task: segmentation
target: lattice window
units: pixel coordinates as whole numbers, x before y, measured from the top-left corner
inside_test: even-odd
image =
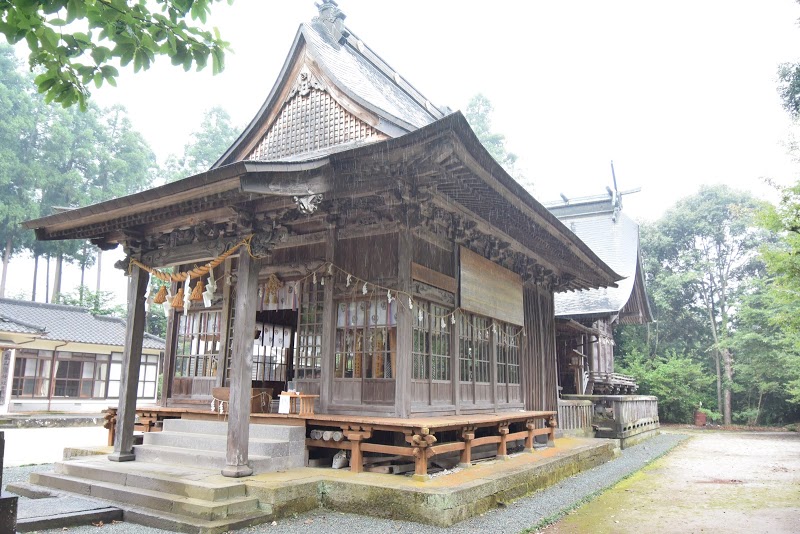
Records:
[[[337,310],[336,350],[334,366],[334,377],[350,379],[371,378],[394,378],[394,371],[396,364],[396,312],[394,304],[390,305],[384,298],[370,301],[366,300],[339,303]]]
[[[450,322],[449,317],[445,318],[452,310],[432,303],[421,300],[417,302],[418,310],[422,310],[423,314],[413,313],[413,354],[412,377],[416,380],[426,380],[430,378],[436,381],[451,381],[451,353]]]
[[[254,349],[252,379],[260,381],[274,381],[285,382],[287,378],[287,362],[291,343],[292,327],[268,324],[256,324],[257,328],[260,332],[259,338],[254,342]]]
[[[176,342],[175,377],[210,377],[216,375],[217,361],[221,344],[221,311],[192,310],[180,315],[178,334]]]
[[[297,95],[286,104],[271,128],[249,156],[249,160],[276,160],[295,154],[310,152],[337,145],[380,136],[379,132],[344,109],[325,91],[314,89],[306,96]]]
[[[497,327],[498,333],[496,337],[497,351],[497,380],[498,384],[520,384],[519,365],[519,328],[506,323],[498,322]]]
[[[314,284],[309,281],[304,281],[298,291],[300,303],[296,346],[295,353],[295,378],[299,380],[319,379],[321,375],[322,341],[324,301],[324,287],[320,284]]]
[[[491,379],[490,371],[491,355],[490,341],[491,337],[491,319],[473,314],[461,313],[459,323],[460,329],[459,333],[461,382],[489,383]]]

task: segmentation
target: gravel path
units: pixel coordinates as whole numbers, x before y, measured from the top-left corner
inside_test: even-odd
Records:
[[[617,459],[564,480],[549,488],[482,515],[448,528],[422,527],[416,523],[384,519],[320,510],[278,521],[276,525],[266,524],[237,531],[243,533],[268,532],[283,533],[306,532],[315,534],[321,532],[357,534],[375,534],[381,532],[417,532],[422,528],[429,533],[454,533],[467,532],[498,533],[519,532],[535,526],[544,520],[562,511],[569,510],[592,494],[608,487],[667,452],[688,436],[679,434],[661,434],[637,446],[624,450]],[[119,523],[103,527],[103,534],[163,534],[164,531],[128,523]],[[2,482],[25,481],[29,473],[35,470],[48,470],[50,465],[15,468],[6,468]],[[97,528],[92,526],[71,528],[67,531],[74,534],[97,534]],[[64,533],[62,528],[40,532],[46,534]]]

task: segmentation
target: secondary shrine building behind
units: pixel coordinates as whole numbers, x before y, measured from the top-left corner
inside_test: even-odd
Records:
[[[130,274],[128,358],[135,358],[149,272],[171,280],[163,405],[208,407],[215,387],[230,387],[232,415],[237,402],[266,390],[274,397],[291,384],[300,392],[319,395],[317,413],[403,417],[529,410],[556,410],[557,382],[553,293],[614,285],[621,278],[516,182],[485,150],[461,114],[432,104],[344,26],[334,3],[323,2],[315,22],[301,25],[276,84],[252,122],[210,171],[133,195],[26,223],[42,239],[89,239],[105,250],[122,244],[130,260],[123,266]],[[207,302],[173,297],[195,291],[198,280],[203,282]]]

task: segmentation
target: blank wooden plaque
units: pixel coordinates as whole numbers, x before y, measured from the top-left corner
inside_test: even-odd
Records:
[[[460,247],[460,306],[464,309],[482,315],[498,319],[505,322],[520,326],[524,325],[522,282],[521,277],[515,273],[496,264],[465,248]]]

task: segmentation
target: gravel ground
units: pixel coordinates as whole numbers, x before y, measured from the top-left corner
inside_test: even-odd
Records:
[[[560,512],[568,510],[593,493],[611,486],[624,477],[636,471],[674,447],[688,436],[680,434],[661,434],[637,446],[624,450],[617,459],[564,480],[555,485],[502,507],[449,528],[440,528],[408,522],[384,519],[320,510],[278,521],[276,525],[266,524],[237,531],[242,534],[260,532],[290,533],[301,532],[317,533],[321,532],[357,534],[375,534],[381,532],[418,532],[421,528],[430,533],[450,533],[467,532],[498,533],[519,532],[537,525],[543,520]],[[127,523],[118,523],[103,526],[103,534],[159,534],[165,531]],[[49,465],[5,469],[2,482],[26,481],[29,473],[38,470],[49,470]],[[68,532],[75,534],[98,534],[98,529],[93,526],[69,528]],[[48,534],[63,533],[62,528],[41,532]]]

